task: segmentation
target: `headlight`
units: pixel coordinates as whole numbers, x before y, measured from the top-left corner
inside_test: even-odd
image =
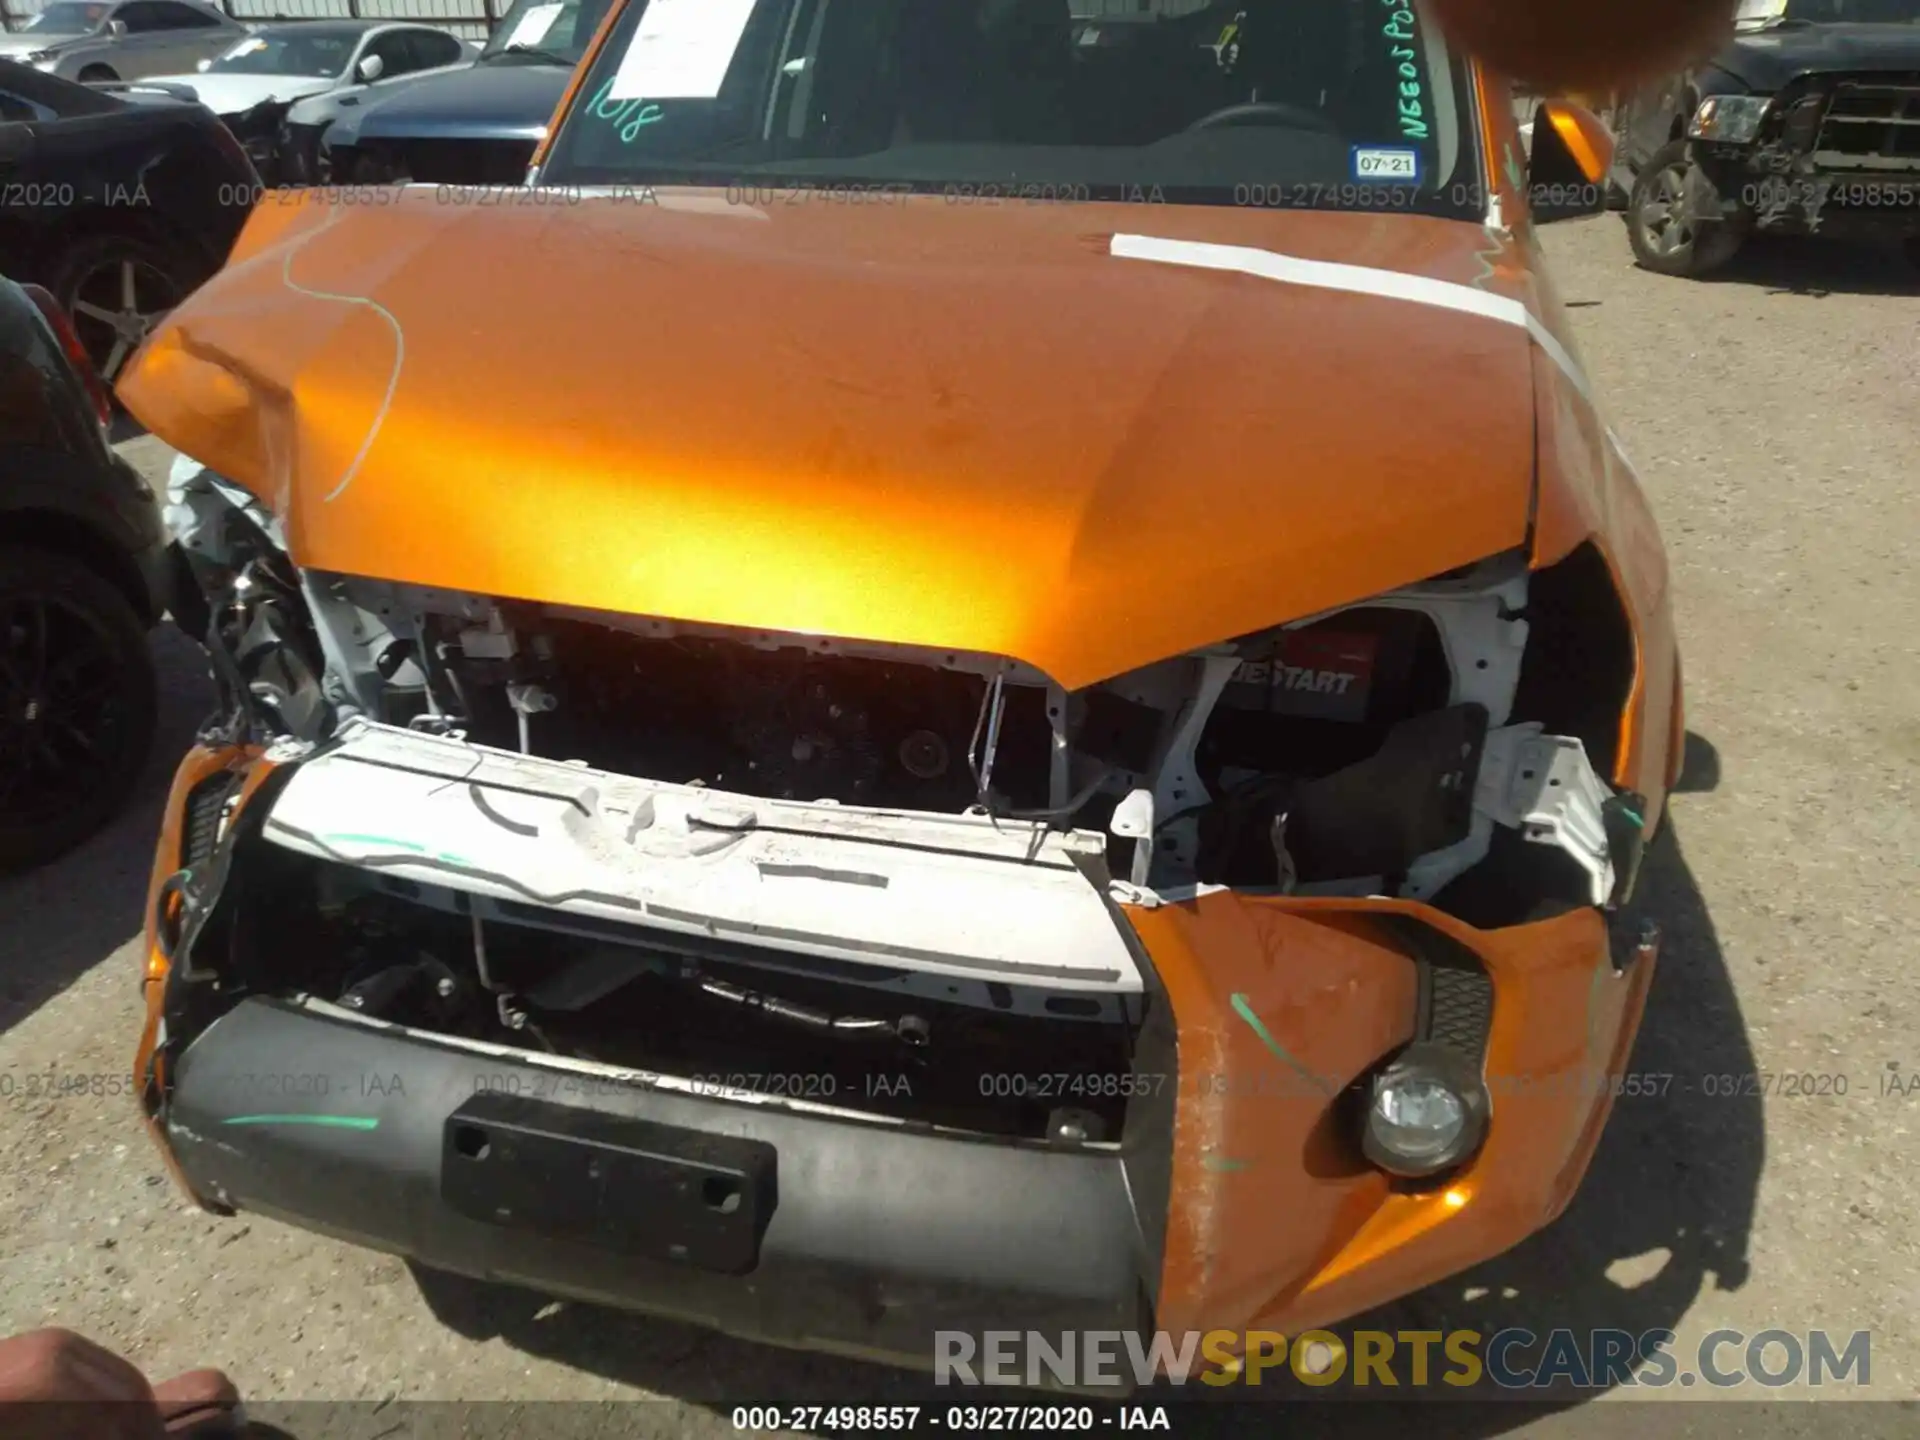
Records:
[[[1702,101],[1689,124],[1688,133],[1690,138],[1738,144],[1750,142],[1756,138],[1772,103],[1772,96],[1715,96]]]
[[[56,59],[58,52],[54,49],[40,49],[28,53],[23,57],[27,64],[37,66],[43,65]]]
[[[1361,1146],[1368,1161],[1389,1174],[1407,1178],[1426,1178],[1457,1167],[1476,1152],[1484,1138],[1490,1106],[1485,1084],[1470,1062],[1457,1049],[1429,1042],[1418,1042],[1408,1047],[1375,1076],[1369,1093]]]

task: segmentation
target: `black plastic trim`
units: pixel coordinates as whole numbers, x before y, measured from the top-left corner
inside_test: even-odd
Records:
[[[1483,1065],[1492,1025],[1493,992],[1491,980],[1477,954],[1451,936],[1412,916],[1392,914],[1380,916],[1389,932],[1416,964],[1418,972],[1417,1005],[1414,1041],[1434,1041],[1458,1052],[1478,1070]]]
[[[680,1317],[750,1338],[931,1367],[934,1330],[1142,1329],[1160,1255],[1147,1255],[1122,1153],[995,1143],[634,1085],[436,1043],[424,1037],[308,1011],[282,1001],[249,997],[218,1018],[177,1056],[164,1121],[171,1146],[196,1194],[451,1271],[526,1285],[539,1291]],[[737,1276],[478,1221],[448,1202],[442,1182],[447,1121],[476,1095],[494,1092],[544,1099],[593,1124],[632,1120],[772,1147],[779,1187],[751,1275]],[[1170,1151],[1170,1108],[1141,1136],[1130,1115],[1128,1147]]]

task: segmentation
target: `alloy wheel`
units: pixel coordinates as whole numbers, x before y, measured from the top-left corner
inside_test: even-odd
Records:
[[[1685,164],[1673,164],[1663,168],[1652,177],[1646,197],[1640,205],[1636,218],[1650,249],[1661,255],[1672,255],[1694,243],[1694,230],[1685,214],[1686,168]]]
[[[73,288],[72,316],[75,330],[101,379],[111,386],[130,356],[180,300],[179,286],[172,276],[148,260],[123,254],[108,256],[81,276]]]
[[[31,823],[54,822],[65,812],[85,805],[97,785],[116,772],[130,734],[113,638],[97,617],[60,595],[18,592],[0,603],[0,808]]]

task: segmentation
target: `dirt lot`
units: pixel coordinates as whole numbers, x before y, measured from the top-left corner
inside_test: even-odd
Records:
[[[1889,1094],[1888,1077],[1920,1074],[1916,775],[1920,775],[1920,570],[1911,559],[1920,531],[1920,286],[1895,258],[1796,248],[1756,253],[1715,284],[1662,279],[1633,270],[1618,220],[1609,217],[1557,229],[1547,243],[1603,400],[1651,490],[1674,556],[1696,766],[1649,884],[1669,937],[1635,1069],[1674,1077],[1664,1097],[1622,1100],[1585,1190],[1563,1222],[1517,1251],[1408,1304],[1429,1323],[1677,1329],[1683,1343],[1715,1328],[1872,1331],[1872,1394],[1920,1397],[1920,1237],[1910,1205],[1920,1146],[1920,1094]],[[611,1400],[662,1397],[659,1405],[573,1411],[569,1433],[718,1433],[741,1400],[869,1401],[911,1393],[917,1382],[827,1359],[788,1355],[674,1326],[467,1287],[428,1300],[403,1264],[252,1217],[216,1221],[177,1200],[123,1098],[21,1099],[26,1075],[124,1074],[134,1037],[140,896],[166,776],[205,700],[192,648],[171,632],[158,638],[168,685],[163,748],[135,813],[60,868],[0,888],[0,1152],[0,1333],[56,1321],[101,1336],[155,1372],[218,1362],[261,1399],[398,1402],[286,1413],[301,1436],[458,1433],[447,1411],[407,1414],[405,1402],[441,1399]],[[1649,1430],[1612,1400],[1523,1421],[1526,1434],[1591,1436]],[[1904,1404],[1855,1413],[1832,1433],[1920,1433],[1920,1414]],[[1350,1414],[1351,1428],[1401,1433],[1406,1422]],[[485,1427],[517,1431],[525,1418],[501,1407]],[[132,442],[145,461],[165,463],[154,441]],[[1492,1434],[1524,1418],[1469,1425]],[[1778,1434],[1812,1423],[1775,1416]]]

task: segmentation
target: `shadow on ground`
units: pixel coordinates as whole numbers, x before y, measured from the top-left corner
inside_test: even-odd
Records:
[[[152,639],[161,685],[159,724],[154,750],[132,804],[105,831],[51,865],[0,880],[0,1017],[2,1035],[142,931],[144,900],[161,816],[173,772],[214,701],[203,653],[171,624],[162,624]]]
[[[1635,908],[1660,919],[1664,948],[1632,1064],[1656,1094],[1620,1099],[1584,1186],[1560,1221],[1510,1252],[1456,1278],[1340,1328],[1390,1331],[1523,1328],[1544,1339],[1553,1331],[1615,1329],[1634,1335],[1675,1328],[1710,1279],[1723,1290],[1746,1282],[1748,1239],[1764,1149],[1760,1100],[1702,1078],[1753,1074],[1753,1055],[1707,907],[1687,865],[1676,825],[1648,856]],[[752,1344],[680,1325],[578,1304],[561,1304],[515,1289],[416,1270],[424,1296],[439,1319],[471,1338],[502,1339],[519,1350],[727,1414],[740,1404],[919,1404],[934,1410],[985,1398],[980,1392],[935,1387],[924,1377]],[[1495,1436],[1542,1416],[1539,1404],[1421,1403],[1416,1421],[1398,1404],[1316,1406],[1314,1434],[1401,1437],[1415,1423],[1426,1436]],[[1243,1409],[1208,1405],[1203,1400],[1256,1397],[1261,1392],[1193,1389],[1180,1397],[1179,1434],[1240,1433],[1248,1423]],[[1693,737],[1688,789],[1710,788],[1718,773],[1711,747]],[[1358,1397],[1350,1386],[1307,1392],[1272,1373],[1267,1394]],[[1533,1393],[1550,1411],[1579,1405],[1594,1391]],[[1513,1349],[1514,1365],[1537,1364],[1542,1347]],[[1462,1391],[1437,1385],[1424,1400],[1464,1400]]]
[[[1706,283],[1741,284],[1767,290],[1771,293],[1819,297],[1831,294],[1920,296],[1920,266],[1905,257],[1897,245],[1840,242],[1803,237],[1763,236],[1751,239],[1726,267],[1701,278]]]

